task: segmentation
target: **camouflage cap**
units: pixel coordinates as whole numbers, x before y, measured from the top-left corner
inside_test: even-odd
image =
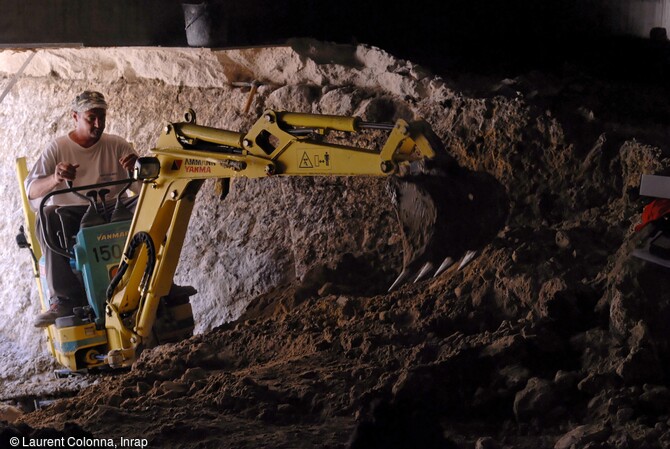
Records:
[[[72,110],[76,112],[84,112],[93,109],[98,108],[107,109],[107,104],[103,94],[99,92],[93,91],[84,91],[75,98],[72,103]]]

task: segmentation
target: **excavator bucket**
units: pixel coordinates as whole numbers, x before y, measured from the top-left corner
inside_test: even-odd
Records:
[[[504,225],[508,214],[509,202],[505,189],[497,180],[487,173],[473,171],[462,168],[449,158],[432,159],[413,162],[410,172],[402,176],[390,177],[389,188],[401,228],[403,248],[403,267],[398,277],[390,287],[389,292],[407,282],[417,282],[429,276],[437,276],[456,263],[460,269],[469,263],[482,248],[490,242]]]
[[[278,175],[289,176],[353,176],[366,175],[387,176],[401,226],[404,251],[403,267],[391,290],[406,281],[416,281],[430,275],[436,276],[458,260],[461,267],[469,262],[479,250],[495,236],[506,220],[509,202],[503,187],[490,175],[462,168],[445,149],[440,138],[424,120],[407,121],[399,118],[395,123],[366,122],[357,117],[311,114],[266,110],[246,134],[196,125],[194,111],[186,113],[187,122],[168,125],[153,153],[191,160],[198,158],[208,164],[206,177],[230,178],[236,176],[261,177]],[[365,131],[388,132],[386,139],[377,149],[344,144],[342,139]],[[211,145],[221,146],[222,150],[215,153],[206,150]],[[329,140],[330,132],[336,133],[337,140]]]
[[[149,340],[156,324],[159,301],[168,293],[177,265],[197,193],[205,179],[264,178],[271,176],[383,176],[391,180],[389,185],[402,228],[402,237],[405,254],[400,277],[392,288],[407,280],[416,281],[443,271],[450,263],[457,261],[464,265],[495,236],[506,220],[508,203],[504,189],[493,177],[462,168],[444,149],[439,138],[426,122],[398,119],[394,124],[365,122],[361,118],[266,110],[246,133],[197,125],[193,110],[185,115],[186,121],[165,126],[151,157],[138,158],[135,169],[136,176],[143,184],[122,262],[107,292],[105,329],[110,345],[104,362],[113,367],[130,367],[136,358],[138,349]],[[375,134],[360,141],[381,145],[360,146],[343,144],[343,138],[367,130]],[[125,316],[136,311],[137,319],[130,324]],[[376,140],[388,133],[383,143]]]

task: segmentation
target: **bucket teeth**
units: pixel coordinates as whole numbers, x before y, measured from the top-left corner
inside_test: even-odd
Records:
[[[462,269],[473,260],[476,254],[476,251],[467,251],[465,255],[462,259],[458,267],[458,271]]]
[[[393,283],[389,289],[388,288],[388,292],[390,292],[395,288],[403,283],[409,275],[408,269],[404,269]]]
[[[453,265],[455,261],[452,257],[446,257],[442,263],[436,271],[433,277],[435,277],[439,276],[442,272],[446,271],[449,267]]]
[[[418,282],[429,274],[429,273],[433,268],[433,264],[430,262],[426,262],[422,267],[414,281],[414,284]]]

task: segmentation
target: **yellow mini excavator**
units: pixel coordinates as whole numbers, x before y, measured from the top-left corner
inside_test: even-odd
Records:
[[[436,276],[460,260],[460,268],[495,236],[506,220],[508,203],[504,189],[489,175],[464,169],[445,151],[439,139],[426,122],[399,120],[391,124],[369,123],[355,117],[307,114],[267,110],[248,132],[236,132],[197,125],[194,111],[188,110],[185,121],[166,125],[151,156],[138,159],[132,178],[120,182],[142,182],[134,214],[121,210],[108,211],[89,192],[104,189],[108,184],[72,187],[49,193],[42,203],[52,196],[68,192],[86,191],[93,212],[102,208],[102,218],[82,225],[78,236],[63,236],[60,242],[47,242],[55,250],[72,259],[74,268],[82,273],[90,305],[73,310],[72,316],[62,317],[46,330],[51,353],[69,371],[80,371],[98,367],[130,367],[141,349],[158,343],[183,339],[192,334],[193,321],[189,298],[196,290],[174,287],[173,280],[196,196],[204,181],[211,178],[221,179],[225,190],[230,179],[238,177],[259,178],[275,176],[390,176],[391,195],[400,221],[403,244],[403,268],[390,289],[397,289],[406,281],[416,282],[430,275]],[[28,230],[17,237],[20,247],[31,248],[43,309],[47,309],[49,296],[40,273],[40,250],[35,237],[35,220],[22,189]],[[363,132],[387,133],[382,148],[362,148],[333,143],[329,136],[336,132],[340,142],[351,134]],[[25,159],[17,163],[20,186],[26,175]]]

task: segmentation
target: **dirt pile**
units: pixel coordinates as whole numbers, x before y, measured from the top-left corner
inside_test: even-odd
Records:
[[[302,275],[254,299],[240,318],[183,342],[144,352],[129,373],[99,377],[94,385],[16,421],[33,428],[61,428],[68,422],[97,437],[146,438],[150,447],[190,448],[327,448],[576,448],[605,449],[661,448],[670,446],[670,393],[667,368],[670,357],[670,338],[665,330],[670,314],[670,281],[665,271],[629,257],[639,235],[632,233],[644,200],[636,194],[640,174],[667,170],[667,108],[667,89],[594,79],[571,67],[559,76],[535,73],[504,80],[469,79],[467,87],[454,84],[439,97],[373,98],[362,110],[368,119],[403,117],[409,110],[429,121],[461,167],[491,175],[507,192],[509,214],[505,225],[464,269],[453,267],[439,277],[385,292],[400,266],[398,237],[389,236],[379,258],[370,259],[365,253],[333,254],[325,264],[315,251],[302,246],[293,253],[301,259]],[[357,103],[356,92],[342,88],[299,97],[317,103],[328,95]],[[369,188],[382,201],[380,180],[355,180],[341,192]],[[292,188],[318,188],[334,180],[281,180]],[[461,229],[477,225],[476,213],[449,218]],[[15,425],[4,432],[28,435],[32,430]],[[366,217],[348,216],[352,229]],[[347,214],[325,207],[325,214]]]
[[[382,50],[364,46],[329,45],[310,41],[297,41],[290,45],[262,48],[222,49],[111,48],[39,49],[15,85],[13,76],[31,56],[29,51],[0,51],[0,86],[11,87],[0,108],[0,133],[7,144],[0,151],[7,160],[25,156],[30,166],[52,138],[68,133],[72,125],[69,110],[70,99],[86,88],[102,90],[111,103],[106,130],[129,139],[141,155],[147,155],[167,122],[182,120],[185,110],[194,108],[200,124],[246,132],[267,108],[290,111],[347,114],[385,121],[397,117],[414,118],[414,112],[399,98],[452,95],[443,83],[407,61],[398,60]],[[193,304],[197,334],[239,317],[254,297],[302,276],[314,266],[328,264],[337,256],[351,251],[380,269],[376,273],[391,280],[399,263],[400,242],[392,208],[385,191],[385,181],[356,178],[274,179],[235,181],[227,202],[221,202],[213,182],[206,183],[197,201],[183,250],[177,283],[198,285],[199,297]],[[0,398],[9,397],[24,391],[40,394],[56,387],[50,382],[55,365],[44,349],[44,333],[32,327],[32,316],[40,312],[28,252],[16,252],[15,233],[0,234],[0,256],[5,262],[5,276],[0,277],[0,321],[4,322],[0,349],[9,359],[0,366]],[[3,228],[17,230],[23,219],[17,186],[7,183],[7,195],[0,195],[0,208],[11,212],[0,217]],[[4,180],[16,179],[15,169],[10,163],[0,166]],[[250,82],[261,82],[256,95],[250,96]],[[380,140],[378,135],[360,143],[373,145]]]

